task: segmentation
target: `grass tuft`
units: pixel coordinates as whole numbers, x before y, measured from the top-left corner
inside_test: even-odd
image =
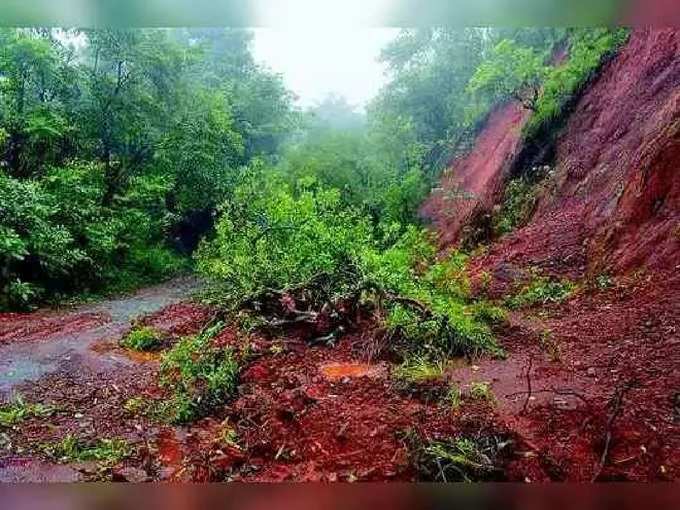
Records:
[[[162,346],[163,338],[161,333],[150,327],[142,326],[136,328],[129,332],[121,342],[122,346],[128,349],[143,352],[158,350]]]
[[[28,419],[36,417],[41,418],[50,416],[56,412],[56,407],[42,404],[34,404],[25,402],[21,396],[17,396],[13,401],[0,407],[0,427],[10,428],[15,426]]]
[[[235,394],[238,380],[239,366],[237,353],[232,349],[214,345],[213,340],[223,328],[223,324],[219,323],[197,335],[183,338],[164,356],[161,365],[160,385],[172,390],[172,396],[165,404],[166,418],[175,423],[187,423],[206,415]]]

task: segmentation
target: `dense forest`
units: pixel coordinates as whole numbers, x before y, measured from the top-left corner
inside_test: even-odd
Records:
[[[215,29],[103,30],[6,29],[1,33],[0,130],[1,163],[0,186],[0,307],[23,308],[73,295],[127,290],[190,268],[192,254],[202,238],[215,239],[198,252],[200,269],[236,285],[234,292],[300,284],[320,271],[336,270],[340,260],[369,247],[390,248],[416,219],[416,209],[454,153],[464,149],[487,114],[498,102],[518,95],[536,113],[527,137],[555,118],[603,59],[621,40],[620,32],[547,30],[436,30],[404,31],[383,53],[392,80],[363,116],[333,97],[311,112],[301,112],[279,77],[254,63],[248,31]],[[567,67],[553,68],[549,61],[560,46],[570,46],[572,57]],[[328,253],[323,241],[345,237],[362,246],[343,246],[333,240]],[[252,270],[260,265],[282,269],[266,276]],[[328,224],[339,212],[348,216],[336,225]],[[271,244],[281,243],[280,250],[270,251]]]

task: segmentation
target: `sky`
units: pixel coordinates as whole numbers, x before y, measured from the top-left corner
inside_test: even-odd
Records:
[[[380,25],[376,22],[394,0],[256,0],[254,3],[258,27],[268,27],[256,29],[253,50],[255,58],[283,76],[288,87],[299,96],[299,104],[304,107],[321,102],[328,94],[333,93],[345,96],[349,103],[361,109],[374,97],[385,82],[384,68],[377,60],[381,50],[399,31],[395,29],[385,28],[372,28]]]
[[[283,75],[286,84],[299,98],[299,104],[304,107],[311,106],[321,101],[330,93],[342,95],[360,110],[375,96],[386,80],[384,66],[377,61],[381,49],[396,36],[398,30],[386,28],[344,28],[337,25],[311,28],[281,27],[255,29],[253,52],[256,60],[268,66],[274,71]]]

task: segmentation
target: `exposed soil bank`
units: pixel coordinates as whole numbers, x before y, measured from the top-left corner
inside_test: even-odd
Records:
[[[624,273],[643,268],[651,270],[677,270],[680,259],[680,174],[676,171],[680,150],[680,32],[674,30],[640,29],[634,31],[628,44],[603,70],[578,103],[557,143],[555,167],[550,177],[544,182],[536,211],[527,226],[516,231],[492,245],[482,265],[495,271],[505,271],[508,266],[523,267],[536,266],[549,273],[577,278],[604,273]],[[474,152],[484,151],[483,139]],[[444,230],[444,241],[452,235]],[[507,151],[504,157],[512,157],[512,151]]]
[[[680,156],[680,31],[638,28],[628,44],[603,70],[582,96],[557,140],[554,169],[542,185],[537,208],[527,225],[493,243],[470,263],[480,289],[494,299],[513,293],[532,269],[547,275],[569,278],[593,289],[599,276],[620,275],[609,290],[582,290],[567,303],[514,313],[511,332],[500,335],[511,356],[505,361],[480,361],[477,375],[494,381],[503,422],[532,445],[533,453],[517,465],[530,479],[573,480],[658,480],[679,478],[680,362],[680,174],[676,169]],[[462,188],[475,194],[474,205],[485,201],[476,197],[493,197],[483,205],[490,212],[499,194],[499,181],[485,179],[481,190],[473,176],[497,175],[501,182],[504,176],[498,161],[510,161],[518,152],[517,143],[499,143],[512,116],[500,109],[480,135],[470,157],[454,165],[423,209],[441,232],[444,248],[457,245],[471,216],[469,204],[442,200],[442,195]],[[467,376],[454,373],[454,378],[464,382]],[[526,398],[530,383],[533,392]]]
[[[442,243],[447,247],[459,242],[471,220],[477,215],[489,211],[493,205],[497,201],[521,140],[522,129],[530,114],[517,101],[500,107],[490,115],[487,124],[478,137],[474,148],[469,155],[454,162],[442,177],[440,187],[434,190],[422,207],[420,212],[423,217],[431,221],[440,233]]]

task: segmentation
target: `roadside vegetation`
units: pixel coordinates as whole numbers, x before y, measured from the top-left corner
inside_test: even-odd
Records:
[[[381,54],[392,79],[361,116],[340,98],[332,97],[306,112],[298,111],[279,77],[256,65],[248,47],[252,36],[246,31],[214,29],[112,30],[4,29],[0,34],[0,163],[0,309],[25,308],[69,295],[130,289],[190,269],[192,253],[203,237],[213,238],[214,218],[218,218],[217,238],[243,234],[242,242],[262,245],[273,240],[286,252],[285,236],[302,227],[286,243],[317,243],[323,236],[342,234],[355,238],[353,247],[340,245],[334,254],[327,253],[328,245],[318,244],[319,260],[326,264],[349,249],[356,266],[364,247],[389,249],[417,219],[417,208],[453,155],[466,150],[488,114],[498,103],[515,98],[534,111],[526,136],[555,121],[604,60],[626,39],[626,30],[492,29],[404,30]],[[264,282],[255,270],[250,290],[267,283],[290,284],[282,275],[294,268],[281,258],[272,269],[278,282]],[[301,212],[306,206],[304,223],[274,216]],[[519,222],[513,213],[498,226],[503,233]],[[282,200],[278,210],[262,211],[266,200]],[[563,48],[569,57],[553,66],[551,58]],[[437,299],[438,314],[456,313]],[[218,275],[217,262],[207,272]],[[210,258],[205,247],[198,259]],[[298,247],[311,255],[311,245]],[[250,232],[239,232],[250,221]],[[339,215],[333,225],[328,215]]]
[[[57,409],[53,406],[36,403],[27,403],[21,396],[17,396],[10,402],[0,406],[0,427],[10,428],[19,425],[24,421],[31,418],[46,418],[54,414]]]
[[[61,440],[53,443],[47,443],[40,446],[40,448],[44,453],[58,462],[64,463],[75,462],[84,462],[91,461],[99,463],[104,466],[113,466],[131,454],[132,450],[129,444],[121,439],[100,439],[94,442],[86,442],[73,435],[68,435]]]
[[[214,344],[213,340],[223,328],[223,324],[218,324],[197,335],[182,339],[169,351],[164,355],[161,366],[160,384],[169,390],[171,395],[169,399],[162,403],[162,408],[157,414],[174,423],[186,423],[206,415],[234,395],[238,381],[239,363],[239,354],[230,348],[225,348]]]
[[[150,327],[137,327],[130,331],[121,341],[121,345],[126,348],[138,351],[144,352],[157,350],[163,346],[163,338],[161,333]]]
[[[231,177],[254,158],[272,156],[296,122],[290,93],[283,87],[281,79],[255,64],[249,50],[250,35],[247,31],[212,29],[141,30],[58,30],[36,29],[4,29],[0,30],[0,262],[0,309],[25,308],[70,294],[125,290],[173,275],[191,265],[187,255],[211,225],[211,212],[228,194]]]

